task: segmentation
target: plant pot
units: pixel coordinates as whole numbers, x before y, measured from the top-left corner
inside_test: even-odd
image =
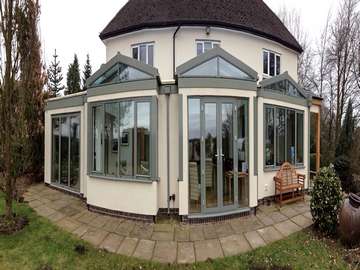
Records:
[[[342,241],[346,244],[351,246],[360,243],[360,197],[356,195],[351,193],[349,197],[345,201],[342,207],[340,214],[340,221],[339,219],[340,224],[339,228],[341,236]]]

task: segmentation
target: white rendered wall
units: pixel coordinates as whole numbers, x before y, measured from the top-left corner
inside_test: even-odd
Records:
[[[182,27],[178,32],[176,38],[176,67],[195,57],[196,57],[196,40],[204,39],[221,41],[221,47],[225,50],[245,63],[258,72],[261,81],[262,80],[263,68],[263,60],[262,56],[263,48],[281,54],[281,73],[288,71],[290,76],[297,82],[297,69],[298,53],[276,42],[252,35],[247,33],[220,28],[212,27],[209,35],[206,34],[205,27]],[[131,33],[108,39],[104,41],[106,48],[106,61],[108,61],[119,52],[124,55],[132,57],[131,45],[147,42],[154,42],[154,65],[159,71],[161,80],[173,80],[173,35],[176,28],[164,28],[162,29],[151,29],[143,30]]]

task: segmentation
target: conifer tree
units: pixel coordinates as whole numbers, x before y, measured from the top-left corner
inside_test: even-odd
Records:
[[[62,83],[63,77],[62,72],[62,68],[60,65],[60,61],[58,61],[58,56],[55,48],[55,51],[53,57],[53,61],[52,61],[50,66],[47,71],[48,79],[48,83],[49,95],[50,97],[54,97],[58,96],[60,91],[62,91],[65,87]]]
[[[84,66],[83,77],[82,79],[83,83],[83,90],[86,90],[86,80],[91,77],[92,73],[92,67],[90,61],[90,57],[88,53],[87,56],[86,62]]]
[[[67,89],[66,94],[73,94],[81,91],[80,80],[80,74],[79,63],[77,55],[75,53],[73,63],[70,64],[68,68],[67,77]]]

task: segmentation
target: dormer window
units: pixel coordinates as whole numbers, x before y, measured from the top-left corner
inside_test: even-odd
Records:
[[[206,40],[198,40],[197,39],[196,44],[197,55],[200,55],[216,47],[219,47],[220,45],[220,41]]]
[[[280,75],[281,69],[281,59],[280,54],[278,54],[274,52],[266,50],[264,50],[263,53],[263,74],[266,76],[271,76],[269,77]]]
[[[137,60],[149,65],[153,66],[154,64],[154,43],[143,43],[141,44],[137,44],[132,46],[132,57]]]

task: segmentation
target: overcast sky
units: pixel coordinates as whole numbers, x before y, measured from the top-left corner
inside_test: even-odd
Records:
[[[92,0],[63,0],[59,1],[49,0],[41,0],[41,37],[46,64],[50,64],[54,50],[56,48],[63,68],[63,74],[65,79],[68,65],[73,59],[74,52],[78,55],[81,68],[83,67],[87,53],[89,52],[94,72],[105,60],[105,48],[98,36],[101,31],[127,1],[128,0],[104,0],[100,1]],[[314,41],[318,37],[325,24],[328,13],[330,9],[334,13],[337,7],[337,0],[264,0],[275,13],[284,5],[289,9],[296,9],[301,13],[304,27]]]

